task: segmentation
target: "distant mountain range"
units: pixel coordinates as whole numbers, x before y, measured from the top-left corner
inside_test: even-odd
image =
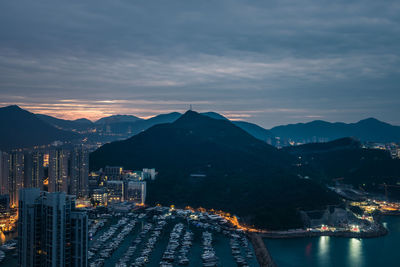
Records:
[[[93,126],[93,122],[87,119],[82,118],[82,119],[73,120],[69,120],[59,119],[51,116],[40,114],[35,114],[38,118],[47,123],[57,128],[69,131],[83,131]]]
[[[98,133],[107,135],[108,134],[115,134],[120,135],[118,139],[122,139],[130,137],[147,129],[152,126],[162,123],[169,123],[174,121],[179,118],[182,114],[174,111],[173,113],[163,114],[147,119],[143,119],[130,115],[118,115],[102,118],[95,122],[94,123],[86,119],[72,120],[64,120],[55,118],[47,115],[37,114],[38,117],[46,122],[51,124],[61,129],[82,132],[86,132],[95,129]],[[233,123],[258,139],[274,144],[275,139],[271,132],[255,124],[242,121],[233,121]],[[226,120],[229,120],[223,116],[214,112],[206,112],[201,114],[217,119]]]
[[[81,135],[68,131],[61,130],[47,123],[40,119],[34,114],[20,108],[16,105],[0,108],[0,123],[1,127],[0,136],[0,149],[7,150],[15,148],[32,147],[38,145],[46,145],[57,140],[64,141],[78,139]]]
[[[111,116],[102,118],[96,121],[95,124],[104,124],[121,123],[133,123],[138,121],[142,121],[143,119],[137,117],[132,115],[113,115]]]
[[[90,165],[93,170],[109,165],[123,166],[129,169],[140,169],[146,167],[155,167],[159,173],[158,179],[148,185],[148,204],[160,203],[166,205],[174,204],[181,206],[189,205],[199,207],[222,209],[237,214],[250,224],[254,224],[260,227],[275,229],[300,226],[302,223],[296,212],[297,207],[310,208],[320,208],[329,203],[338,203],[336,196],[314,181],[298,178],[294,164],[296,158],[269,145],[255,138],[226,119],[214,119],[189,110],[173,123],[159,124],[126,140],[110,143],[103,146],[90,155]],[[205,177],[192,176],[192,174],[200,174]]]
[[[400,127],[391,125],[373,118],[369,118],[355,123],[346,124],[341,122],[333,123],[319,120],[306,123],[291,124],[283,126],[279,126],[275,127],[270,130],[274,135],[284,139],[289,139],[300,143],[323,142],[329,141],[345,137],[354,137],[362,141],[377,142],[400,142]]]
[[[400,142],[400,127],[391,125],[372,118],[355,123],[333,123],[322,121],[315,121],[308,123],[301,123],[275,127],[269,130],[263,128],[253,123],[242,121],[230,121],[256,138],[260,140],[276,146],[289,146],[291,141],[298,143],[326,142],[345,137],[353,137],[361,141],[380,142]],[[44,122],[60,130],[68,132],[74,132],[74,134],[68,134],[64,132],[58,139],[67,140],[81,136],[95,142],[108,142],[125,139],[137,134],[157,124],[164,123],[171,123],[178,119],[182,114],[174,111],[173,113],[163,114],[147,119],[142,119],[132,115],[115,115],[102,118],[95,122],[83,118],[75,120],[65,120],[42,114],[34,114],[38,118]],[[2,147],[18,147],[36,143],[36,139],[31,142],[29,136],[20,143],[15,135],[14,141]],[[225,117],[215,112],[206,112],[202,114],[215,119],[224,120],[229,120]],[[12,106],[1,108],[0,110],[10,108],[10,111],[23,110],[16,106]],[[8,124],[4,121],[3,127],[7,128]]]
[[[395,126],[378,120],[373,118],[369,118],[355,123],[346,123],[338,122],[334,123],[318,120],[307,123],[301,123],[278,126],[268,130],[253,123],[242,121],[231,121],[237,126],[241,128],[258,139],[273,145],[288,146],[291,141],[298,143],[305,143],[326,142],[345,137],[353,137],[363,142],[400,142],[400,126]],[[154,125],[160,123],[169,123],[179,118],[182,114],[175,112],[168,114],[163,114],[146,120],[130,115],[119,115],[103,118],[94,123],[84,119],[72,121],[62,120],[44,115],[37,115],[42,119],[51,124],[61,129],[68,130],[84,131],[90,129],[96,128],[98,132],[105,134],[109,133],[121,135],[120,139],[126,138],[145,130]],[[220,114],[213,112],[206,112],[202,114],[215,119],[229,120]]]

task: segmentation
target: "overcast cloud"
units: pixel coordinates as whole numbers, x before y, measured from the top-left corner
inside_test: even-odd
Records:
[[[0,1],[0,105],[17,104],[30,110],[66,118],[86,117],[93,119],[112,114],[132,114],[145,117],[173,111],[184,111],[192,103],[195,110],[219,112],[231,118],[255,122],[267,128],[280,124],[309,121],[316,119],[352,122],[371,116],[400,126],[400,1],[327,1],[321,0],[287,1],[182,0],[70,1],[13,1]]]

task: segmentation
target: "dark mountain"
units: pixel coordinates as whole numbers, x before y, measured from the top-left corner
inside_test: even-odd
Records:
[[[272,132],[261,127],[256,124],[251,123],[243,121],[233,121],[232,123],[244,130],[248,133],[252,135],[254,137],[265,142],[272,143],[273,145],[275,141],[275,137]]]
[[[287,147],[282,150],[287,151],[292,154],[297,154],[301,155],[318,153],[323,153],[341,150],[349,150],[360,149],[362,148],[361,144],[358,140],[351,138],[343,138],[332,141],[323,143],[312,143],[296,146]]]
[[[171,123],[177,120],[182,114],[181,114],[177,112],[174,112],[166,114],[161,114],[139,122],[135,123],[134,127],[133,128],[133,134],[136,134],[141,132],[155,125],[160,124],[167,123]]]
[[[204,115],[211,118],[216,119],[224,120],[228,120],[227,118],[220,114],[215,112],[204,112],[199,114]]]
[[[22,109],[15,105],[0,108],[0,125],[2,125],[2,129],[0,132],[0,148],[5,150],[9,149],[18,148],[29,147],[37,145],[48,144],[56,140],[64,141],[79,138],[78,134],[58,129],[40,119],[34,114]]]
[[[387,123],[385,123],[373,118],[369,118],[358,122],[348,124],[339,122],[333,123],[318,120],[307,123],[301,123],[275,127],[270,130],[276,136],[287,139],[290,139],[297,142],[302,142],[306,143],[313,142],[328,141],[345,137],[356,137],[362,141],[381,142],[400,142],[400,127],[391,125]]]
[[[258,226],[276,229],[280,228],[297,227],[301,225],[300,219],[297,215],[297,208],[319,208],[328,203],[336,203],[337,197],[311,180],[299,179],[293,165],[295,158],[255,138],[243,130],[226,120],[214,119],[204,116],[192,111],[188,111],[173,123],[161,124],[156,125],[141,133],[126,140],[106,144],[91,154],[90,159],[90,165],[92,169],[98,169],[107,165],[116,165],[123,166],[129,169],[140,169],[146,167],[154,167],[159,171],[159,175],[156,180],[148,184],[148,200],[150,204],[160,203],[166,205],[174,204],[178,206],[190,205],[196,207],[201,207],[221,209],[240,215],[244,221]],[[205,177],[194,176],[190,174],[201,174]]]
[[[54,126],[60,129],[72,131],[71,130],[77,131],[81,131],[86,130],[94,125],[92,121],[82,118],[83,119],[72,120],[68,120],[60,119],[50,116],[42,114],[35,114],[37,117],[45,122]]]
[[[136,122],[142,120],[142,119],[132,115],[111,115],[113,116],[105,117],[100,119],[95,122],[97,124],[105,124],[122,123],[131,123]]]
[[[100,123],[94,123],[87,119],[67,120],[59,119],[48,115],[36,114],[40,119],[60,129],[80,132],[93,141],[109,142],[128,138],[149,128],[154,125],[162,123],[173,122],[182,115],[176,112],[166,114],[161,114],[145,120],[132,116],[117,115],[111,118],[110,117],[99,119]]]
[[[287,152],[297,157],[298,161],[301,165],[302,171],[304,175],[308,175],[311,179],[317,179],[325,183],[332,183],[335,179],[340,178],[341,183],[352,184],[357,187],[362,187],[367,190],[378,191],[382,189],[380,185],[384,183],[391,185],[395,185],[400,182],[400,159],[392,159],[390,155],[387,151],[375,149],[364,149],[359,142],[351,138],[343,138],[332,142],[311,144],[284,148],[283,151]],[[397,197],[400,197],[400,192],[397,192]]]
[[[103,118],[97,121],[96,124],[86,119],[81,119],[73,121],[58,119],[47,115],[37,114],[36,115],[43,120],[53,125],[58,128],[66,130],[72,130],[82,132],[95,128],[97,131],[97,135],[100,134],[103,136],[95,139],[104,138],[109,142],[108,134],[112,138],[111,141],[120,140],[118,139],[128,138],[157,124],[166,123],[170,123],[179,118],[183,114],[176,112],[165,114],[161,114],[148,119],[133,119],[131,122],[130,119],[125,120],[125,116],[121,115],[117,115],[123,117],[122,119],[115,119]],[[274,137],[271,132],[255,124],[242,121],[231,121],[236,125],[255,137],[260,140],[265,141],[271,141],[274,145]],[[206,112],[200,114],[216,119],[225,120],[229,120],[218,113],[212,112]]]
[[[78,123],[82,124],[91,125],[93,124],[93,122],[85,118],[83,118],[74,120],[72,121]]]
[[[275,139],[273,138],[275,138],[271,131],[265,129],[255,124],[243,121],[232,121],[233,124],[244,130],[251,135],[256,138],[265,142],[272,143],[274,143]],[[213,112],[204,112],[206,113],[201,113],[201,114],[215,119],[228,120],[227,118],[217,113]]]
[[[109,123],[102,124],[98,124],[96,127],[99,133],[112,134],[118,134],[119,139],[124,138],[122,139],[128,138],[141,132],[157,124],[173,122],[182,115],[176,112],[166,114],[161,114],[151,118],[147,119],[140,119],[132,122],[126,121],[122,121],[120,122],[116,121]]]

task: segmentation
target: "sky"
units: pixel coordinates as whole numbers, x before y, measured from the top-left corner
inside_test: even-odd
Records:
[[[16,104],[33,112],[46,114],[66,119],[88,118],[92,120],[115,114],[130,114],[145,118],[161,113],[187,110],[191,104],[194,110],[218,112],[232,119],[250,121],[268,128],[276,125],[317,120],[354,122],[371,116],[400,126],[400,1],[370,0],[335,1],[315,0],[292,1],[182,0],[111,0],[62,1],[58,0],[5,0],[0,2],[0,106]]]

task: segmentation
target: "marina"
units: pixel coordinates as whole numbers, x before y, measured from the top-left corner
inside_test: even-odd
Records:
[[[89,266],[114,266],[118,267],[133,266],[158,266],[162,267],[183,266],[202,266],[206,267],[217,266],[258,266],[251,244],[244,233],[224,226],[225,222],[216,218],[211,219],[204,213],[195,213],[185,210],[178,210],[162,207],[157,207],[135,212],[106,214],[96,214],[96,218],[91,221],[89,232],[90,237],[88,259]]]

